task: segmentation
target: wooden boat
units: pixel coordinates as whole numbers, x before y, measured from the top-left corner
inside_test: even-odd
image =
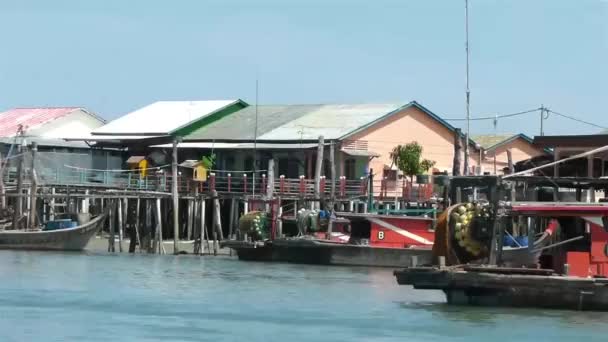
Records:
[[[432,255],[430,247],[422,247],[396,248],[344,243],[306,237],[299,238],[280,238],[263,242],[225,241],[221,245],[235,250],[239,260],[284,262],[308,264],[362,266],[387,267],[401,267],[422,264],[427,264],[431,262]]]
[[[107,213],[102,213],[88,222],[78,226],[70,228],[51,230],[10,230],[0,231],[0,249],[39,250],[79,251],[85,248],[89,241],[99,229],[103,226]]]
[[[334,229],[333,233],[321,232],[316,234],[293,237],[285,237],[256,241],[229,240],[221,242],[221,246],[233,249],[240,260],[257,261],[285,262],[309,264],[387,267],[403,267],[431,263],[432,254],[431,247],[433,243],[432,219],[423,217],[346,213],[337,213],[339,218],[334,221]],[[346,224],[351,225],[353,235],[346,233],[341,227]],[[353,238],[354,235],[367,237],[361,239]]]

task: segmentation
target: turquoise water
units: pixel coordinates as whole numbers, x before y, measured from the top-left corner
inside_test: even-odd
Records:
[[[390,270],[240,262],[226,257],[163,256],[20,252],[0,251],[0,341],[298,341],[573,341],[608,341],[607,314],[578,312],[455,307],[446,306],[441,292],[417,291],[396,284]]]

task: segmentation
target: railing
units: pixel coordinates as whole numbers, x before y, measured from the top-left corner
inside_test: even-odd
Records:
[[[399,180],[390,180],[386,179],[374,180],[374,192],[380,200],[388,200],[396,198],[407,201],[414,202],[424,202],[429,200],[434,194],[434,189],[433,184],[413,184],[405,179]]]
[[[302,197],[311,198],[315,197],[315,185],[313,179],[308,179],[303,176],[296,178],[288,178],[281,176],[269,182],[265,173],[215,171],[208,174],[207,181],[195,181],[189,176],[178,176],[178,193],[205,193],[214,190],[220,193],[225,193],[251,195],[262,195],[267,193],[269,187],[272,183],[274,195],[288,197]],[[173,178],[169,172],[149,173],[144,177],[140,177],[139,173],[62,168],[63,169],[45,169],[37,170],[38,185],[80,186],[152,191],[170,192],[172,188]],[[373,181],[373,197],[382,200],[390,200],[396,198],[400,200],[424,202],[433,196],[433,184],[413,184],[405,180],[393,181],[382,179]],[[335,181],[334,192],[336,198],[343,199],[369,196],[368,180],[365,176],[351,181],[344,177],[340,177]],[[321,176],[320,183],[320,196],[328,199],[331,195],[331,180]],[[5,185],[12,185],[16,184],[17,175],[15,169],[5,170],[4,179]],[[25,183],[29,183],[29,169],[25,169],[23,173]]]

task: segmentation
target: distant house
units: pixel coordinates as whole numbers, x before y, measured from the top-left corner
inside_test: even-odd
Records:
[[[122,116],[106,124],[91,130],[75,139],[99,146],[123,148],[128,147],[130,156],[143,155],[155,164],[159,165],[170,163],[170,155],[161,149],[150,150],[150,145],[167,143],[188,134],[205,125],[213,122],[242,109],[249,105],[243,101],[238,99],[236,100],[169,101],[158,101]],[[180,160],[185,159],[179,156]]]
[[[313,178],[318,136],[322,135],[327,145],[333,142],[335,149],[337,176],[344,176],[348,179],[357,179],[368,174],[371,168],[377,177],[397,178],[397,172],[390,159],[390,152],[396,145],[416,141],[422,145],[424,158],[436,161],[435,170],[452,172],[455,128],[419,103],[414,101],[406,104],[346,104],[316,105],[270,105],[250,106],[200,128],[184,136],[179,148],[195,153],[213,150],[218,156],[218,168],[233,170],[253,170],[253,148],[257,150],[258,169],[266,169],[269,159],[276,159],[275,174],[293,178],[303,175],[307,178]],[[329,163],[325,162],[323,173],[329,177]],[[326,145],[324,156],[325,161],[329,158],[329,149]]]
[[[15,153],[15,147],[11,152],[11,146],[20,145],[29,145],[33,142],[38,143],[39,156],[38,164],[41,169],[41,176],[56,177],[60,174],[68,174],[80,168],[93,169],[111,169],[121,165],[122,157],[119,151],[92,149],[85,142],[67,141],[63,139],[85,134],[105,124],[104,120],[95,114],[81,107],[36,107],[32,108],[16,108],[0,113],[0,152],[4,157],[10,152]]]
[[[482,155],[472,156],[478,160],[482,158],[482,173],[502,174],[508,166],[507,150],[511,150],[512,160],[513,164],[525,160],[536,157],[548,155],[548,152],[542,147],[534,145],[532,139],[524,134],[501,134],[497,135],[482,135],[472,136],[472,139],[482,147]],[[475,164],[479,165],[479,161]]]

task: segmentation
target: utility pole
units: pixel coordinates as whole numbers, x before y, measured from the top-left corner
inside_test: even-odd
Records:
[[[469,46],[468,23],[468,0],[465,0],[465,40],[466,62],[466,130],[465,134],[464,155],[464,175],[469,175],[469,147],[470,125],[470,98],[469,75]]]
[[[544,134],[543,123],[545,118],[544,117],[545,110],[546,110],[543,105],[541,105],[540,110],[540,136],[543,136]]]

